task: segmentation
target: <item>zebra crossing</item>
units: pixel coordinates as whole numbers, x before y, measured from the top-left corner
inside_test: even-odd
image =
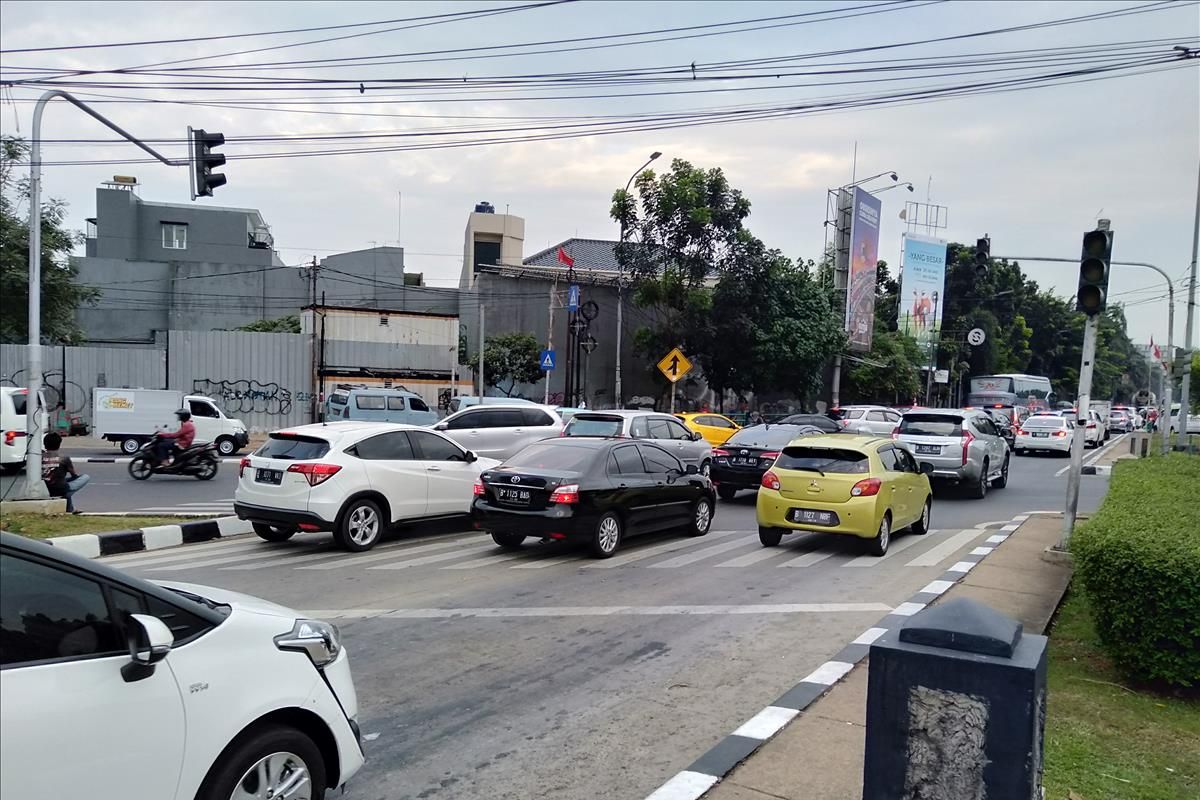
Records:
[[[646,569],[663,570],[686,569],[804,569],[809,567],[863,569],[901,563],[907,567],[934,567],[955,557],[989,532],[982,527],[966,530],[934,529],[924,536],[898,534],[884,557],[863,555],[859,542],[845,537],[818,533],[791,535],[777,548],[762,547],[754,530],[717,530],[703,537],[632,538],[612,559],[593,560],[584,548],[555,542],[539,543],[531,538],[519,553],[498,548],[485,534],[470,532],[387,541],[366,553],[350,554],[336,547],[328,535],[303,535],[285,543],[270,543],[251,537],[104,558],[105,563],[163,579],[192,570],[247,572],[274,569],[340,574],[358,571],[509,569],[513,570],[578,569],[583,570]]]
[[[167,514],[174,516],[232,516],[234,499],[230,498],[227,499],[215,500],[177,504],[170,506],[134,508],[130,513],[142,515]]]

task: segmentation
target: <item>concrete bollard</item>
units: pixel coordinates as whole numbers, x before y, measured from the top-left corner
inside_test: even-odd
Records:
[[[921,611],[899,628],[886,632],[870,647],[867,704],[863,800],[1028,800],[1040,798],[1046,701],[1046,637],[1023,633],[1021,624],[978,602],[964,597]]]

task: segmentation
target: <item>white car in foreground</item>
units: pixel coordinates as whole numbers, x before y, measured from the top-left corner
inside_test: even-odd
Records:
[[[87,798],[91,800],[235,800],[265,797],[320,800],[354,775],[364,762],[356,716],[357,700],[346,653],[333,626],[254,597],[187,584],[153,584],[39,542],[3,532],[0,539],[0,792],[4,798]]]
[[[467,515],[474,497],[474,486],[481,472],[499,466],[498,460],[480,458],[440,433],[419,426],[371,422],[339,422],[301,426],[271,433],[267,441],[255,452],[241,460],[233,510],[239,518],[251,521],[257,535],[268,541],[285,541],[299,531],[332,531],[340,546],[353,552],[368,550],[379,542],[388,525]]]
[[[1050,414],[1039,414],[1028,417],[1015,432],[1014,450],[1018,455],[1028,452],[1035,451],[1056,452],[1066,454],[1070,454],[1074,422],[1061,416]]]

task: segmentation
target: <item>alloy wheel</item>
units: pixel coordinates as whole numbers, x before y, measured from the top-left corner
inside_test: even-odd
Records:
[[[708,499],[701,499],[697,504],[695,516],[695,529],[698,533],[706,531],[711,523],[711,508]]]
[[[890,543],[890,522],[887,516],[882,519],[879,531],[879,545],[880,549],[886,551]]]
[[[348,522],[348,530],[351,537],[358,545],[368,545],[376,537],[379,526],[379,517],[372,508],[365,506],[359,506],[352,511]]]
[[[298,756],[289,752],[276,752],[264,757],[251,766],[237,783],[229,800],[311,800],[313,789],[307,764]]]
[[[615,517],[609,516],[602,520],[600,524],[598,538],[599,548],[606,553],[610,553],[614,551],[618,543],[619,537],[619,523]]]

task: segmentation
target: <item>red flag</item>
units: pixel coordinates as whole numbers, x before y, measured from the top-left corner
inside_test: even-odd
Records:
[[[573,267],[575,262],[573,258],[568,254],[562,246],[558,247],[557,260],[569,267]]]
[[[1160,348],[1154,344],[1152,336],[1150,340],[1150,345],[1153,356],[1156,361],[1162,361],[1162,356]]]

